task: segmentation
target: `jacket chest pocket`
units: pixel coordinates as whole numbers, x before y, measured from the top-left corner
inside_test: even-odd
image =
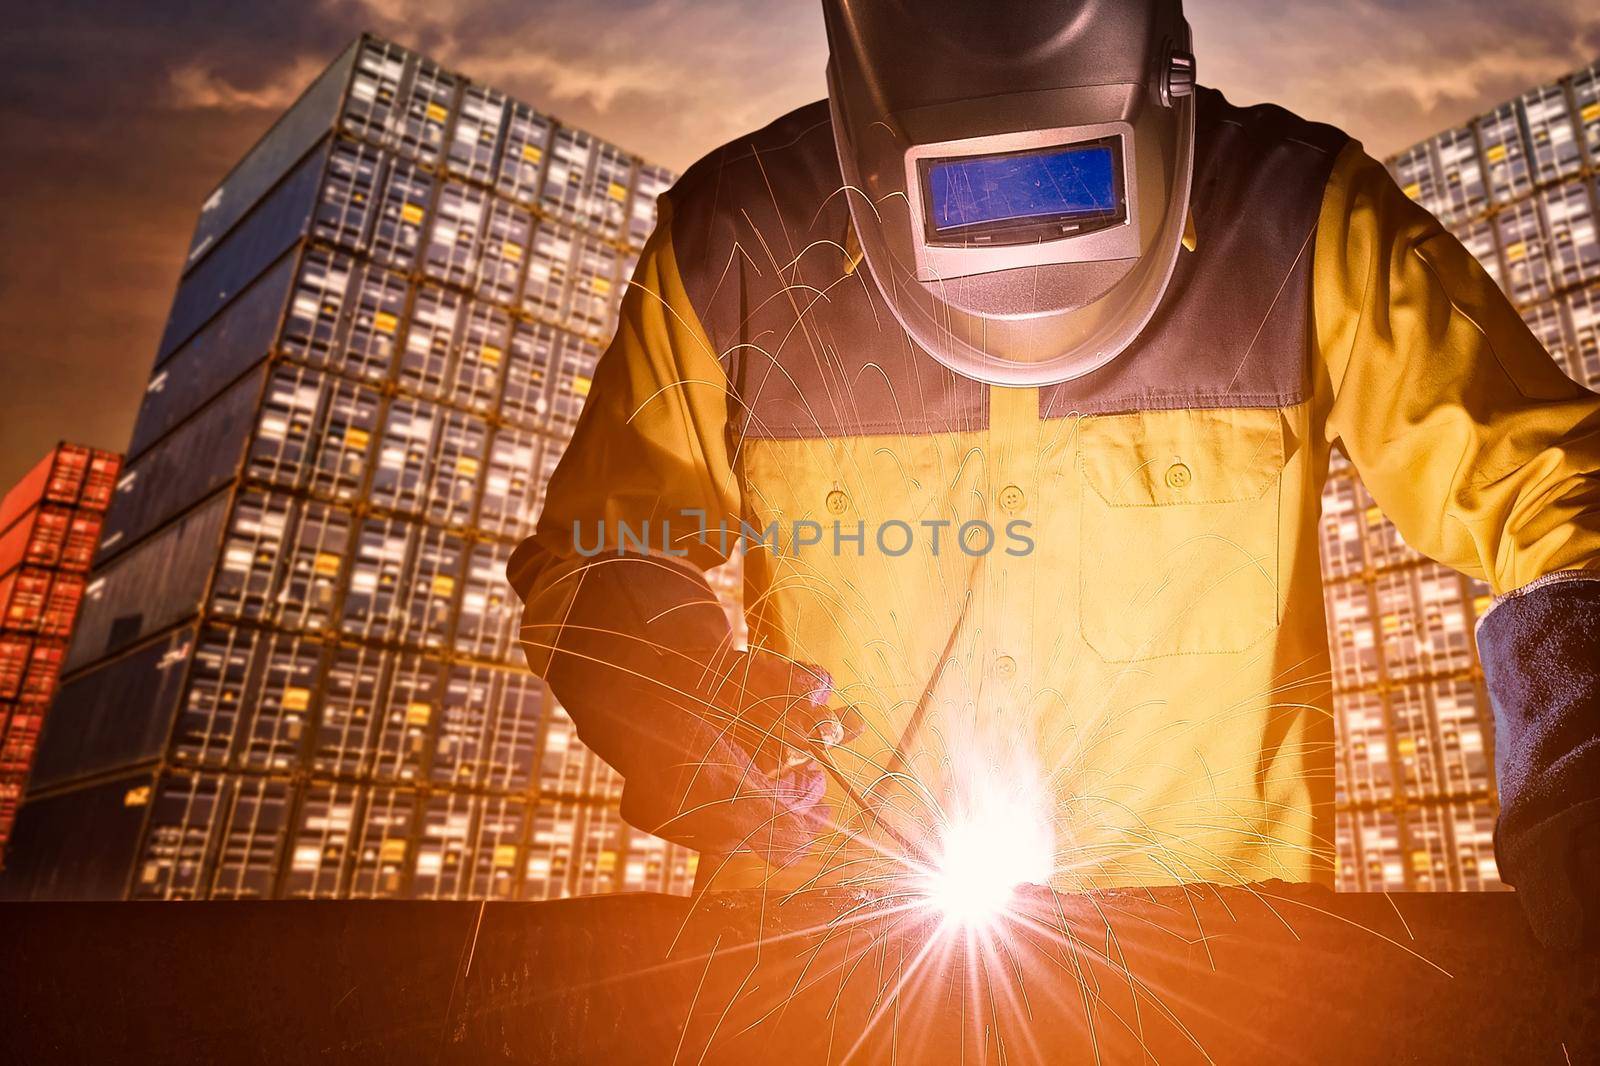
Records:
[[[1079,570],[1082,636],[1101,658],[1113,663],[1177,656],[1243,652],[1279,625],[1279,541],[1281,482],[1285,458],[1284,429],[1278,410],[1229,409],[1151,412],[1086,420],[1081,437],[1082,493]]]

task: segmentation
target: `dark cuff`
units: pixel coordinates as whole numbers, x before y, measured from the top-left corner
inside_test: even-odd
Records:
[[[1600,572],[1555,573],[1500,599],[1479,623],[1477,637],[1495,723],[1495,761],[1502,809],[1496,831],[1496,853],[1503,880],[1520,887],[1529,878],[1544,877],[1564,866],[1580,831],[1600,817]]]

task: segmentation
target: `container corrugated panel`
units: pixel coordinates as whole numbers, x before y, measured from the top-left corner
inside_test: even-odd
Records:
[[[407,63],[407,76],[401,83],[397,106],[391,113],[383,144],[406,158],[414,159],[431,168],[437,166],[442,157],[446,130],[454,110],[459,80],[428,59],[414,56]]]
[[[9,710],[9,718],[5,725],[4,737],[0,744],[0,777],[9,776],[23,779],[27,776],[33,762],[45,713],[49,703],[22,700],[10,702],[0,707]]]
[[[1456,855],[1454,866],[1460,877],[1460,888],[1467,891],[1505,891],[1508,887],[1500,881],[1494,851],[1494,829],[1497,817],[1496,807],[1488,802],[1475,801],[1449,804]]]
[[[254,435],[243,469],[248,477],[280,488],[304,491],[345,502],[358,498],[375,443],[381,408],[381,396],[366,387],[305,367],[285,363],[274,368],[263,396]]]
[[[163,361],[307,233],[315,209],[328,150],[326,145],[308,157],[183,279],[175,296],[159,348],[158,363]]]
[[[347,510],[315,501],[299,501],[281,494],[251,489],[240,494],[211,590],[210,611],[217,617],[265,622],[303,630],[320,630],[332,624],[344,561],[349,551],[354,518]]]
[[[506,420],[522,426],[546,429],[559,437],[569,436],[586,399],[601,350],[588,340],[566,330],[542,324],[519,322],[513,331],[500,414]]]
[[[1523,120],[1519,104],[1512,100],[1476,120],[1475,125],[1488,171],[1491,196],[1497,204],[1506,204],[1525,196],[1534,186],[1522,129]]]
[[[412,523],[396,519],[368,518],[360,524],[355,557],[350,561],[348,584],[344,599],[340,632],[348,638],[362,640],[398,640],[402,629],[397,603],[401,582],[410,559],[416,526]]]
[[[555,125],[553,119],[521,103],[513,102],[508,107],[498,160],[495,188],[500,195],[524,205],[531,206],[538,202],[551,149],[551,141]]]
[[[469,899],[471,886],[470,850],[473,830],[481,800],[461,793],[436,793],[425,802],[422,811],[411,897],[422,899]]]
[[[325,681],[321,688],[317,732],[311,756],[311,767],[318,773],[353,775],[363,771],[370,760],[371,734],[380,705],[387,653],[369,646],[339,647],[332,655]]]
[[[26,703],[48,705],[54,696],[64,659],[65,645],[60,639],[38,639],[33,643],[21,683],[14,698]]]
[[[63,505],[43,503],[22,517],[0,536],[0,574],[22,565],[59,568],[81,573],[88,570],[100,521],[99,515]]]
[[[1570,375],[1574,375],[1571,346],[1567,336],[1566,318],[1560,300],[1525,307],[1522,311],[1521,316],[1531,331],[1555,362]]]
[[[1453,232],[1466,250],[1478,260],[1497,285],[1504,287],[1504,271],[1501,264],[1493,222],[1477,220],[1454,227]]]
[[[609,245],[582,234],[576,243],[566,315],[566,324],[576,331],[592,337],[606,339],[614,328],[621,266],[621,255]]]
[[[187,264],[192,266],[267,193],[294,164],[322,138],[333,125],[359,48],[355,43],[333,62],[233,169],[205,201],[188,251]]]
[[[1447,809],[1436,805],[1427,805],[1407,809],[1405,821],[1405,862],[1409,889],[1416,891],[1451,891],[1459,886],[1459,873],[1453,870],[1454,850]]]
[[[445,700],[438,716],[438,732],[434,740],[434,761],[428,774],[435,784],[469,786],[480,783],[488,756],[493,709],[490,705],[490,677],[481,667],[453,666],[445,681]]]
[[[407,326],[407,335],[401,358],[399,380],[403,389],[412,394],[432,399],[443,398],[456,337],[466,299],[456,292],[431,285],[423,285],[417,290],[414,305]]]
[[[365,250],[371,237],[386,166],[386,157],[378,148],[339,138],[332,144],[327,167],[311,227],[311,235],[318,240],[357,251]]]
[[[1341,693],[1334,697],[1335,716],[1340,754],[1336,802],[1356,804],[1383,803],[1394,799],[1394,786],[1385,707],[1382,696],[1376,692]]]
[[[1471,618],[1461,577],[1455,571],[1432,563],[1379,575],[1374,586],[1385,666],[1390,679],[1451,673],[1469,669],[1473,663]]]
[[[35,638],[25,635],[0,632],[0,700],[11,700],[17,698],[29,663]]]
[[[1559,289],[1600,279],[1600,238],[1597,233],[1590,191],[1585,182],[1574,182],[1546,190],[1539,195],[1546,219],[1553,284]]]
[[[637,168],[634,187],[631,193],[631,206],[628,227],[628,243],[635,248],[641,248],[654,230],[658,211],[658,198],[672,186],[676,179],[675,175],[665,168],[641,162]]]
[[[243,461],[266,372],[265,364],[261,372],[246,376],[128,466],[117,482],[114,503],[106,515],[99,564],[134,546],[166,522],[235,479]]]
[[[439,709],[443,701],[443,666],[438,660],[399,652],[391,657],[370,756],[370,774],[381,779],[411,782],[421,777]]]
[[[588,178],[586,216],[590,221],[587,226],[609,241],[625,241],[631,214],[631,192],[634,182],[635,159],[615,145],[600,142],[595,153],[593,168]]]
[[[1358,581],[1340,584],[1326,589],[1324,595],[1328,618],[1328,627],[1336,688],[1346,690],[1376,683],[1380,678],[1377,632],[1374,623],[1374,613],[1367,583]]]
[[[698,864],[698,854],[687,849],[629,827],[625,827],[625,853],[620,890],[626,892],[657,892],[675,895],[687,895],[691,893]]]
[[[601,141],[584,131],[560,125],[554,133],[539,205],[546,214],[567,223],[596,228],[590,210],[591,179]]]
[[[490,698],[493,715],[485,783],[490,787],[515,792],[525,791],[533,786],[539,738],[546,707],[553,702],[543,682],[525,669],[525,662],[521,669],[495,670],[490,673]]]
[[[398,398],[390,404],[370,488],[369,501],[379,507],[418,516],[452,526],[469,525],[487,453],[487,429],[480,418],[420,401]]]
[[[1360,886],[1362,891],[1402,891],[1408,886],[1402,852],[1399,820],[1395,812],[1388,810],[1362,810],[1354,812],[1355,848],[1360,864]]]
[[[1582,127],[1583,135],[1591,161],[1600,161],[1600,63],[1596,63],[1573,76],[1572,86],[1578,121]]]
[[[232,797],[232,780],[212,775],[172,775],[163,777],[156,789],[130,894],[132,899],[193,899],[207,896],[207,872],[213,861],[222,815]],[[150,804],[149,786],[143,802]]]
[[[1468,217],[1482,212],[1487,205],[1488,196],[1483,167],[1478,151],[1477,141],[1472,129],[1463,127],[1444,132],[1433,139],[1443,182],[1442,198],[1444,206],[1439,215],[1446,221]]]
[[[394,160],[387,166],[381,205],[373,228],[369,251],[375,262],[402,273],[408,273],[415,268],[424,225],[434,194],[435,178],[425,170],[406,160]]]
[[[481,299],[509,307],[517,305],[527,253],[534,229],[532,215],[518,206],[493,197],[487,209],[479,250],[479,269],[473,286]]]
[[[7,898],[64,900],[106,900],[123,898],[136,859],[141,827],[150,801],[152,775],[145,772],[45,798],[33,796],[18,814],[7,858]]]
[[[571,890],[574,895],[587,895],[617,891],[625,845],[625,826],[618,811],[612,806],[591,805],[585,808],[576,860],[573,865]]]
[[[446,154],[445,167],[451,173],[481,184],[491,184],[495,174],[495,164],[507,107],[507,99],[504,94],[484,86],[469,84],[463,88],[455,123]]]
[[[367,39],[360,42],[348,91],[339,120],[340,127],[356,136],[375,143],[380,142],[390,126],[398,102],[410,55],[404,50],[386,42]]]
[[[94,776],[156,757],[165,750],[178,708],[185,672],[195,648],[195,629],[191,625],[70,680],[62,686],[47,719],[32,777],[35,787],[50,787],[76,778]]]
[[[390,377],[395,361],[399,328],[407,312],[409,288],[404,278],[378,265],[366,263],[340,253],[314,248],[304,254],[280,340],[280,349],[294,360],[377,383]]]
[[[1521,100],[1533,153],[1533,180],[1541,186],[1576,173],[1582,166],[1582,154],[1566,99],[1566,92],[1561,84],[1545,86],[1525,94]]]
[[[1507,292],[1518,305],[1545,299],[1552,291],[1551,263],[1539,205],[1536,200],[1531,199],[1505,209],[1496,218],[1496,224],[1507,267]]]
[[[291,835],[289,853],[280,893],[283,898],[332,899],[342,895],[345,864],[350,855],[359,790],[356,785],[312,781],[304,786]]]
[[[497,536],[519,539],[532,533],[544,487],[542,457],[545,450],[555,446],[540,434],[510,426],[502,426],[496,430],[490,445],[477,522],[478,528]]]
[[[209,625],[202,630],[195,645],[189,679],[172,736],[171,752],[174,762],[195,766],[220,767],[227,765],[234,749],[257,667],[257,652],[261,642],[259,631]]]
[[[1567,311],[1567,320],[1572,331],[1572,346],[1570,362],[1579,380],[1591,389],[1600,388],[1600,285],[1568,294],[1563,301]]]
[[[1435,153],[1434,143],[1430,141],[1414,146],[1394,159],[1389,165],[1396,182],[1407,196],[1441,219],[1449,214],[1450,206],[1444,195],[1444,185]]]
[[[524,875],[523,898],[533,900],[565,898],[573,894],[570,879],[579,845],[580,821],[586,808],[573,802],[545,800],[531,813],[531,827]]]
[[[422,262],[422,272],[433,280],[464,287],[475,284],[480,268],[482,232],[491,194],[479,187],[447,179],[440,188],[438,199],[433,212],[429,236]]]
[[[446,645],[463,577],[467,551],[466,541],[460,536],[445,530],[423,527],[415,532],[412,553],[401,578],[398,605],[403,627],[397,638],[412,647],[439,649]]]
[[[91,455],[78,505],[82,509],[102,513],[109,507],[116,482],[123,465],[123,455],[114,452],[95,450]]]
[[[75,503],[85,465],[81,456],[77,462],[63,462],[62,449],[58,448],[48,453],[0,498],[0,534],[7,530],[40,502]]]
[[[471,301],[462,322],[460,336],[448,374],[446,393],[452,403],[483,414],[493,411],[498,401],[512,326],[510,316],[500,309]]]
[[[1399,530],[1383,513],[1380,506],[1373,502],[1363,512],[1368,559],[1373,568],[1385,568],[1408,565],[1423,561],[1424,557],[1405,542]]]
[[[524,837],[527,821],[527,803],[517,798],[490,796],[482,799],[480,816],[474,828],[471,850],[471,874],[470,897],[478,899],[512,899],[518,896],[524,863]]]
[[[247,769],[286,772],[298,766],[304,744],[312,697],[320,685],[323,661],[321,645],[292,634],[277,634],[261,637],[258,653],[260,665],[246,703],[248,712],[238,759],[239,765]]]
[[[518,635],[522,605],[506,578],[506,565],[512,550],[510,545],[496,542],[482,541],[472,545],[469,552],[456,628],[451,645],[458,654],[489,660],[514,663],[522,659]]]
[[[209,894],[212,899],[263,899],[272,897],[281,856],[285,849],[293,786],[286,780],[273,778],[239,777],[233,787],[227,822],[218,842],[218,856]]]
[[[20,567],[0,577],[0,628],[52,638],[65,638],[73,632],[73,620],[85,595],[86,581],[84,575],[31,567]]]
[[[581,742],[575,726],[565,709],[554,698],[547,698],[544,707],[545,727],[540,769],[540,794],[580,798],[588,801],[620,799],[623,781],[618,773]]]
[[[358,817],[351,877],[347,895],[356,898],[397,898],[405,895],[412,862],[411,839],[416,820],[417,796],[409,790],[377,787],[366,790],[365,802]]]
[[[1401,738],[1402,771],[1406,798],[1414,801],[1469,794],[1487,795],[1493,782],[1475,682],[1468,677],[1398,685],[1390,691],[1396,735]]]
[[[201,506],[97,571],[83,593],[83,609],[72,637],[72,648],[67,655],[67,668],[71,672],[193,615],[200,605],[218,553],[229,508],[229,493],[220,493]]]
[[[296,257],[291,253],[273,266],[161,366],[154,370],[147,386],[127,453],[134,459],[196,411],[271,352],[281,317],[295,279]]]

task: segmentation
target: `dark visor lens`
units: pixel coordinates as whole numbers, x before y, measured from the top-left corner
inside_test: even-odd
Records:
[[[1120,216],[1121,208],[1114,143],[1099,142],[1042,150],[934,161],[925,171],[934,232],[941,234],[992,226],[1007,227],[1028,223],[1102,219]]]

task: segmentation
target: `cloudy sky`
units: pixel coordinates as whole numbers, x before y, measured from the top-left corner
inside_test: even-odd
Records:
[[[824,44],[814,0],[149,0],[53,0],[14,6],[0,45],[0,463],[0,490],[61,436],[119,450],[125,445],[198,205],[207,191],[325,63],[362,29],[375,30],[660,162],[682,169],[709,148],[823,93]],[[1340,124],[1382,155],[1600,56],[1600,9],[1590,0],[1187,0],[1203,79],[1242,103],[1270,99],[1309,116]]]

